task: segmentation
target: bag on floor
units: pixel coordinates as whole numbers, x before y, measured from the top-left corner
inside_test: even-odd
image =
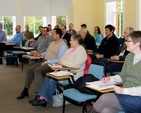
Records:
[[[63,87],[59,86],[58,85],[54,96],[53,97],[53,105],[54,107],[58,107],[63,106]],[[65,105],[70,104],[69,102],[65,101]]]
[[[17,57],[9,56],[7,57],[6,58],[6,65],[13,65],[17,63]]]
[[[75,83],[74,84],[74,88],[78,90],[82,93],[91,94],[95,94],[95,92],[85,87],[87,81],[88,82],[98,81],[99,79],[94,76],[95,75],[89,74],[85,74],[85,75],[77,79]]]

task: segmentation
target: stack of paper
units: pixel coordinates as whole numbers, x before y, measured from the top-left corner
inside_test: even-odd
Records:
[[[55,76],[64,76],[73,75],[71,72],[67,71],[58,71],[56,72],[51,72],[50,74],[54,75]]]
[[[97,81],[93,82],[86,82],[87,85],[91,85],[90,86],[99,90],[109,89],[110,88],[114,88],[114,87],[116,83],[111,82],[103,83],[100,81]]]
[[[48,64],[50,67],[55,68],[62,68],[62,66],[58,64]]]

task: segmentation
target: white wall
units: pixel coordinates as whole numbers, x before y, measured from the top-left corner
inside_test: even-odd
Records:
[[[72,0],[1,0],[0,9],[0,15],[3,16],[16,16],[16,24],[18,24],[22,26],[23,26],[24,21],[23,18],[25,16],[43,16],[47,17],[47,23],[52,23],[51,20],[51,16],[66,16],[68,15],[68,11],[71,6],[72,8]],[[22,28],[23,30],[23,27]]]

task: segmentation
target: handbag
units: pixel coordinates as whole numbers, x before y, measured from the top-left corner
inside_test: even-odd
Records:
[[[63,92],[62,94],[63,90],[63,87],[62,87],[58,85],[56,91],[55,90],[55,95],[53,97],[53,105],[54,107],[58,107],[63,106]],[[69,102],[65,101],[65,105],[70,104]]]

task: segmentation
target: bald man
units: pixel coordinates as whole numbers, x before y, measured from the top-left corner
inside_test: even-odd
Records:
[[[10,44],[14,44],[18,46],[20,46],[20,42],[24,41],[23,40],[23,34],[21,32],[21,26],[19,25],[17,25],[15,29],[16,33],[13,37],[14,38],[11,38],[9,42]]]

